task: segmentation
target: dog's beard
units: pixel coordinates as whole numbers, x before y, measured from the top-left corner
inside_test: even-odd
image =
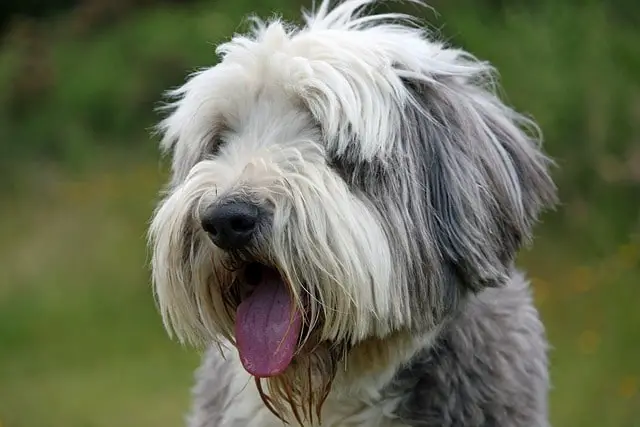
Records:
[[[235,277],[233,283],[220,294],[229,313],[235,313],[233,339],[243,366],[254,378],[259,393],[266,407],[281,420],[286,421],[293,418],[302,425],[306,421],[320,421],[322,405],[329,393],[338,365],[346,350],[346,343],[322,341],[318,331],[322,323],[321,316],[311,317],[308,300],[313,297],[305,288],[302,296],[297,300],[291,288],[278,270],[256,261],[254,257],[246,253],[236,253],[228,257],[227,268]]]
[[[232,340],[235,344],[242,364],[246,371],[254,377],[259,394],[268,409],[283,421],[293,418],[301,424],[305,421],[319,420],[322,405],[328,394],[339,362],[344,353],[344,344],[322,342],[317,331],[322,322],[320,318],[312,318],[307,301],[312,297],[306,289],[300,298],[296,298],[291,288],[278,270],[256,261],[249,253],[233,253],[227,259],[226,270],[234,276],[232,284],[223,290],[220,295],[227,311],[234,321]]]
[[[298,354],[289,369],[283,373],[274,377],[263,379],[255,377],[255,381],[261,398],[270,411],[284,421],[294,418],[301,426],[306,421],[313,423],[314,421],[321,422],[321,411],[323,404],[329,393],[340,361],[343,357],[346,350],[346,345],[329,344],[325,342],[316,344],[308,353],[304,351]],[[266,387],[262,386],[262,382],[266,383]]]
[[[263,256],[259,250],[224,253],[206,244],[192,242],[187,244],[188,254],[185,258],[184,276],[193,278],[192,283],[205,283],[204,290],[199,296],[198,312],[201,319],[209,318],[213,328],[211,338],[218,340],[223,337],[235,345],[244,368],[254,379],[259,393],[266,407],[275,415],[284,421],[296,420],[302,425],[304,421],[319,420],[321,408],[330,390],[339,362],[345,354],[347,344],[343,341],[330,342],[322,339],[323,314],[317,307],[312,311],[310,301],[320,301],[304,284],[297,293],[294,288],[274,266],[274,261]],[[195,234],[186,234],[195,238]]]

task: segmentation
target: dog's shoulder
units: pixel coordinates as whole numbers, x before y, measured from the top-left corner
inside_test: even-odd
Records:
[[[410,363],[398,371],[386,390],[386,396],[399,398],[395,414],[409,426],[434,427],[450,427],[463,425],[469,427],[548,427],[546,399],[548,388],[546,341],[543,327],[532,301],[528,283],[521,273],[515,272],[504,288],[486,290],[471,298],[461,312],[445,327],[433,346],[417,353]]]

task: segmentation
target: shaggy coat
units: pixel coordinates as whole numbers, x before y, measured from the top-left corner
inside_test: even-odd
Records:
[[[220,62],[191,76],[183,86],[169,93],[168,115],[159,125],[163,149],[172,157],[172,177],[150,225],[154,290],[167,330],[185,343],[208,347],[198,375],[189,427],[277,427],[287,423],[329,427],[547,427],[548,372],[544,330],[532,301],[527,280],[513,266],[517,251],[529,240],[540,211],[555,204],[555,188],[547,170],[551,161],[542,153],[536,124],[504,104],[496,94],[493,68],[464,51],[439,43],[409,15],[366,13],[375,0],[348,0],[332,8],[326,0],[314,11],[304,15],[303,26],[254,19],[251,31],[217,47]],[[263,293],[285,308],[264,308]],[[265,350],[279,332],[282,340],[272,354]],[[284,313],[291,316],[283,323],[272,319]]]

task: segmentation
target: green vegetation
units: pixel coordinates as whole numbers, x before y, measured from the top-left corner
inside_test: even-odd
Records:
[[[229,36],[248,11],[264,16],[276,10],[295,18],[300,3],[294,0],[240,1],[135,9],[106,23],[75,12],[35,23],[24,22],[13,25],[0,46],[0,203],[0,427],[177,426],[188,406],[188,392],[199,355],[168,340],[155,310],[148,281],[145,227],[166,172],[148,130],[157,117],[153,112],[163,90],[181,84],[187,72],[213,62],[213,44]],[[561,427],[640,427],[640,309],[640,54],[640,32],[631,25],[640,6],[632,2],[601,4],[595,1],[535,2],[461,0],[432,2],[441,16],[428,18],[444,37],[493,62],[500,71],[507,98],[521,110],[530,112],[545,130],[547,150],[559,161],[556,176],[563,202],[557,212],[546,215],[533,248],[523,253],[520,264],[529,271],[553,347],[551,407],[554,425]]]

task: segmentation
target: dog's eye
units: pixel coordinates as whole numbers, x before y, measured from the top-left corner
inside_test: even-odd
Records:
[[[222,136],[218,135],[211,139],[211,140],[208,147],[207,154],[208,155],[214,156],[218,154],[220,150],[225,143],[226,142],[224,138]]]

